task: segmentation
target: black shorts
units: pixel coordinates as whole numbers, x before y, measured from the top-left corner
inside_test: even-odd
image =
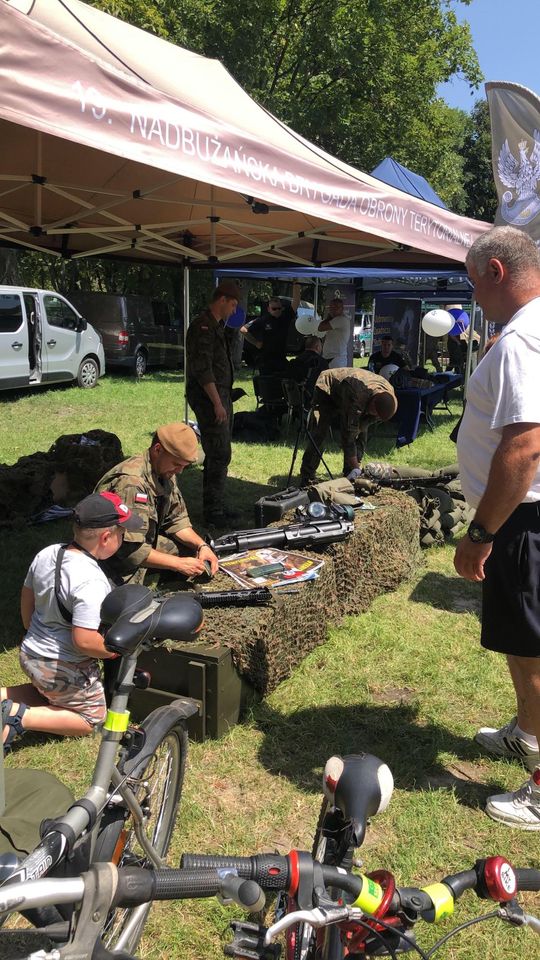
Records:
[[[485,565],[486,576],[482,586],[482,620],[481,643],[483,647],[498,652],[523,657],[540,657],[540,503],[525,503],[518,506],[496,535],[491,553]]]

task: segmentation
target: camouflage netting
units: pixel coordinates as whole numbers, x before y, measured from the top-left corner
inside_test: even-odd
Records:
[[[0,502],[5,508],[0,514],[0,526],[10,526],[25,522],[34,515],[53,504],[72,506],[92,491],[96,483],[104,473],[117,463],[124,459],[120,441],[116,435],[96,428],[83,434],[65,435],[56,440],[47,452],[39,452],[20,458],[14,465],[0,464]]]
[[[261,694],[267,694],[289,675],[308,653],[326,640],[328,623],[337,623],[343,616],[366,611],[376,596],[394,588],[413,573],[421,561],[418,510],[411,498],[400,492],[383,490],[369,499],[378,509],[356,515],[354,534],[346,540],[318,551],[298,550],[304,555],[319,559],[323,555],[325,562],[317,581],[294,585],[294,593],[275,591],[272,605],[256,608],[206,610],[202,639],[208,644],[228,645],[231,649],[236,667]],[[231,589],[231,579],[221,572],[205,590]],[[167,643],[168,647],[181,649],[181,644]],[[293,516],[283,518],[277,525],[282,525]]]
[[[450,464],[433,473],[419,468],[401,467],[383,463],[375,462],[363,465],[362,476],[355,480],[355,488],[359,494],[372,493],[382,489],[402,490],[415,500],[419,508],[420,522],[420,542],[422,547],[444,544],[446,539],[463,529],[471,521],[473,512],[466,502],[461,489],[457,464]]]

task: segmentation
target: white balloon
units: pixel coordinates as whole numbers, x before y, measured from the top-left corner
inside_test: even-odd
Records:
[[[313,314],[304,314],[298,316],[295,322],[295,326],[298,332],[304,336],[316,336],[320,338],[324,337],[324,332],[318,330],[318,326],[321,321],[319,317],[316,318]]]
[[[423,331],[428,335],[434,337],[441,337],[445,335],[451,330],[454,325],[455,321],[454,317],[447,311],[442,309],[434,309],[425,314],[421,323]]]
[[[394,373],[399,370],[399,365],[392,363],[384,364],[379,371],[379,375],[389,381]]]

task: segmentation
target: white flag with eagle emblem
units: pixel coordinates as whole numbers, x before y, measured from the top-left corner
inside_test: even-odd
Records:
[[[495,220],[496,224],[508,224],[522,229],[536,241],[540,241],[540,97],[526,88],[513,82],[487,82],[485,86],[490,112],[492,140],[492,161],[494,178],[499,200],[499,205]]]

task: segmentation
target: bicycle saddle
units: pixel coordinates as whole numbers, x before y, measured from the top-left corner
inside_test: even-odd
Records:
[[[125,655],[133,653],[142,642],[166,639],[188,642],[193,639],[202,626],[203,620],[203,612],[201,606],[194,597],[180,594],[163,599],[157,599],[151,590],[142,586],[126,584],[113,590],[104,600],[101,609],[102,623],[109,624],[104,641],[107,650]]]
[[[344,818],[352,824],[352,841],[358,848],[363,842],[368,818],[386,809],[392,795],[394,783],[392,774],[388,766],[374,755],[363,753],[344,757],[334,756],[327,761],[323,775],[323,791],[328,801],[340,810]]]

